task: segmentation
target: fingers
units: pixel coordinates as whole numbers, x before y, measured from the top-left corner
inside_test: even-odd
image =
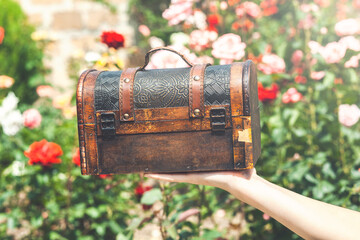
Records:
[[[195,180],[198,178],[195,174],[146,174],[143,176],[159,180],[171,182],[185,182],[190,183],[197,184],[198,181]]]

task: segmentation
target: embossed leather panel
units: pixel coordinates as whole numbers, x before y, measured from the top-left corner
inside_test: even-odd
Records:
[[[97,79],[95,87],[95,108],[97,111],[102,110],[106,110],[110,111],[115,110],[119,110],[119,81],[122,71],[107,71],[100,73],[100,74]]]
[[[161,69],[141,71],[137,72],[134,81],[134,102],[135,108],[159,108],[189,106],[189,80],[190,68],[179,68],[177,69]],[[205,69],[204,90],[204,97],[205,105],[223,105],[230,104],[230,90],[229,86],[230,78],[230,65],[220,65],[216,66],[210,66]],[[97,80],[95,90],[95,107],[97,111],[104,110],[108,111],[119,110],[119,82],[121,71],[107,71],[101,73]]]

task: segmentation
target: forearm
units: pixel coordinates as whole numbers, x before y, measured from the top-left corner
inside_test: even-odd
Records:
[[[266,213],[290,229],[306,239],[356,239],[360,234],[360,213],[317,201],[295,193],[275,185],[263,179],[255,174],[250,179],[234,178],[237,179],[225,188],[239,199]]]

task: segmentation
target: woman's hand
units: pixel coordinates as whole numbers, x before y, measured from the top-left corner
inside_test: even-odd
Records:
[[[212,186],[224,189],[232,194],[240,200],[266,213],[299,235],[306,239],[359,239],[360,233],[360,213],[311,199],[271,183],[260,177],[256,173],[255,169],[232,172],[216,172],[196,173],[174,174],[147,174],[144,176],[171,182],[185,182],[193,184],[199,184]]]
[[[232,171],[210,172],[188,173],[162,174],[146,174],[143,176],[159,180],[171,182],[184,182],[188,183],[212,186],[220,188],[230,192],[232,191],[234,186],[241,187],[241,186],[245,189],[247,188],[246,185],[249,185],[252,179],[257,177],[255,169],[246,169],[248,170],[236,171]]]

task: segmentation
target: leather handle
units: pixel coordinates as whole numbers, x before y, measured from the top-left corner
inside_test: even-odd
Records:
[[[193,67],[193,64],[183,55],[175,50],[168,47],[160,47],[152,49],[146,53],[145,57],[145,61],[144,65],[140,68],[139,67],[139,71],[140,71],[144,70],[147,65],[149,64],[150,56],[152,54],[158,51],[163,50],[169,51],[174,53],[181,57],[189,66],[189,67]]]

